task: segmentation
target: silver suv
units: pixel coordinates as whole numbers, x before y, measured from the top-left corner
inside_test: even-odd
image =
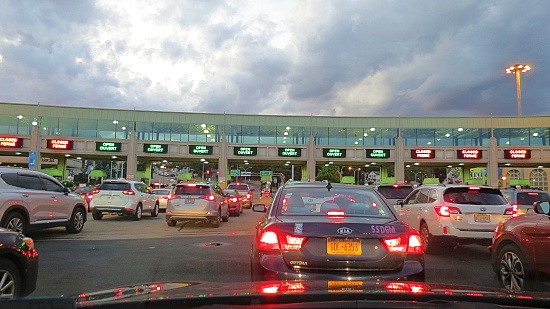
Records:
[[[254,188],[250,187],[248,184],[244,183],[229,183],[226,189],[230,189],[235,190],[240,194],[242,201],[243,207],[250,208],[252,207],[253,195],[252,191],[254,191]]]
[[[107,180],[97,187],[98,192],[94,194],[90,203],[90,207],[92,214],[93,220],[101,220],[104,214],[116,214],[120,216],[129,215],[136,221],[141,219],[143,212],[150,213],[152,217],[157,217],[159,213],[159,203],[158,196],[152,193],[144,182],[119,179],[121,180]]]
[[[32,230],[45,228],[65,226],[67,233],[80,233],[87,218],[87,202],[78,195],[71,193],[69,189],[65,187],[56,179],[42,172],[18,168],[0,167],[0,226],[15,231],[25,234]]]
[[[177,184],[173,191],[167,204],[166,215],[166,221],[169,226],[175,226],[178,222],[187,222],[191,221],[198,222],[209,222],[212,226],[216,228],[220,226],[220,221],[228,222],[229,218],[229,208],[222,190],[217,184],[206,184],[184,183],[182,184]]]

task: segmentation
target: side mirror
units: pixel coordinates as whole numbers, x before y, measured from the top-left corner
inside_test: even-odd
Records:
[[[548,215],[550,211],[550,203],[548,202],[544,202],[538,201],[534,203],[533,207],[535,212],[539,214],[544,214]]]
[[[267,212],[267,208],[265,204],[254,204],[252,208],[253,211],[256,212],[265,212],[263,213]]]
[[[397,206],[398,205],[402,208],[404,205],[404,201],[402,200],[398,200],[397,202]]]
[[[67,187],[63,187],[63,188],[62,190],[65,195],[67,195],[72,191]]]

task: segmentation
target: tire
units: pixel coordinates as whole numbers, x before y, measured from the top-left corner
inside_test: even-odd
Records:
[[[242,215],[243,211],[243,207],[241,203],[240,205],[240,212]]]
[[[228,222],[229,220],[230,213],[229,208],[228,206],[227,209],[227,210],[225,215],[221,218],[223,222]],[[221,212],[221,209],[220,210]]]
[[[103,214],[99,212],[94,212],[96,211],[92,212],[92,216],[94,220],[101,220],[103,218]]]
[[[172,227],[175,226],[176,226],[177,222],[178,221],[173,220],[169,220],[168,222],[167,220],[167,225]]]
[[[12,299],[21,296],[22,290],[22,281],[21,276],[15,264],[7,259],[0,259],[0,298],[5,299]]]
[[[435,253],[437,250],[436,246],[433,241],[433,238],[430,232],[426,223],[422,222],[420,226],[420,230],[419,231],[425,253]]]
[[[85,211],[81,208],[79,207],[74,209],[70,219],[69,223],[66,227],[66,232],[72,234],[76,234],[81,232],[84,226],[85,218]]]
[[[531,276],[527,260],[525,256],[517,246],[513,244],[508,244],[501,249],[498,254],[498,263],[497,278],[501,286],[509,290],[516,291],[522,291],[530,289],[532,287]]]
[[[160,209],[159,211],[159,205],[157,202],[154,207],[152,214],[151,212],[151,217],[158,217]]]
[[[239,205],[239,207],[235,213],[235,216],[240,216],[241,212],[242,214],[242,209]]]
[[[211,226],[215,228],[219,228],[221,219],[221,211],[218,211],[218,215],[216,219],[212,219],[210,223],[211,223]]]
[[[135,221],[139,221],[142,217],[143,213],[142,205],[140,204],[138,204],[136,208],[135,212],[133,216],[133,220]]]
[[[13,212],[9,213],[4,222],[1,226],[10,230],[25,234],[28,232],[27,222],[22,214],[18,212]]]

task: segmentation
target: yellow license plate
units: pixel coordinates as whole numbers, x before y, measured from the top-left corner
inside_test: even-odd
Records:
[[[331,292],[362,292],[363,282],[361,281],[328,281],[328,291]]]
[[[193,204],[195,201],[195,199],[191,198],[185,198],[184,201],[185,204]]]
[[[480,222],[487,223],[491,222],[489,214],[474,214],[474,218],[475,222]]]
[[[357,255],[357,256],[362,254],[361,243],[360,239],[347,239],[327,238],[327,253],[330,255]]]

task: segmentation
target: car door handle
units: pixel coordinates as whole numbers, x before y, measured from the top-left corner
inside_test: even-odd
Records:
[[[27,194],[22,194],[22,197],[29,197],[29,195]]]

